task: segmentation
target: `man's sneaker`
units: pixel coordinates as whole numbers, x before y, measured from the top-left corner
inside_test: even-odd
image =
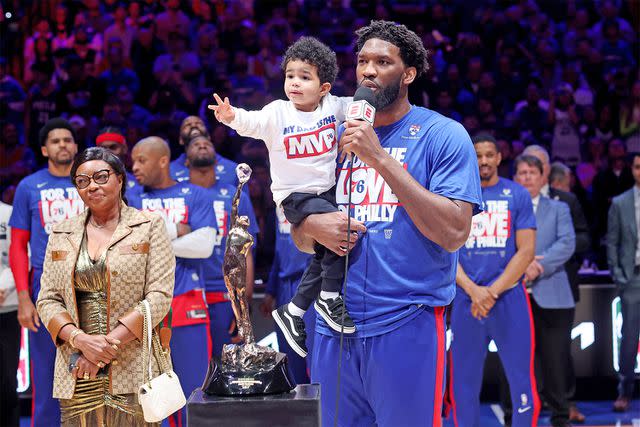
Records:
[[[342,332],[342,320],[344,323],[344,334],[353,334],[356,330],[355,325],[346,309],[344,302],[341,296],[331,299],[324,299],[319,296],[315,302],[314,307],[327,323],[330,328],[338,332]],[[344,320],[343,317],[343,312],[344,314]]]
[[[303,358],[307,356],[308,350],[306,344],[306,337],[305,324],[302,318],[303,317],[292,315],[288,309],[288,304],[286,304],[272,311],[272,316],[278,326],[281,330],[287,342],[294,351]]]

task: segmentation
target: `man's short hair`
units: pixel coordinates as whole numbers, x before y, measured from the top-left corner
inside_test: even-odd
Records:
[[[355,32],[357,36],[356,48],[358,53],[369,39],[376,38],[390,43],[399,48],[401,58],[405,65],[409,67],[415,67],[417,71],[417,77],[429,70],[428,59],[428,52],[425,48],[419,36],[405,26],[390,21],[376,20],[372,20],[369,26],[362,27]]]
[[[474,145],[474,146],[479,143],[489,143],[493,144],[496,150],[496,152],[500,153],[500,150],[496,140],[493,136],[487,133],[480,133],[472,137],[472,141]]]
[[[68,121],[61,117],[57,117],[51,119],[46,122],[44,126],[40,129],[39,136],[39,141],[41,146],[45,145],[50,131],[57,129],[65,129],[69,130],[75,142],[76,140],[76,135],[74,129]]]
[[[636,151],[638,152],[633,152],[629,153],[629,155],[630,163],[632,164],[636,157],[639,157],[640,159],[640,151]]]
[[[560,162],[553,162],[551,166],[549,177],[548,179],[550,184],[564,179],[570,175],[571,171],[569,167],[564,164]]]
[[[524,154],[520,154],[522,155],[518,155],[514,161],[514,169],[517,174],[518,167],[522,162],[530,166],[538,168],[541,174],[543,174],[543,165],[541,161],[536,157],[532,155]]]
[[[337,58],[335,52],[329,47],[313,37],[307,37],[305,36],[300,38],[287,49],[283,58],[281,65],[282,70],[285,71],[287,64],[291,61],[299,60],[316,67],[319,79],[321,84],[326,83],[333,84],[338,72]]]

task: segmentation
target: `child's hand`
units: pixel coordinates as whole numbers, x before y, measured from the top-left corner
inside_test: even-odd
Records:
[[[215,116],[217,120],[227,125],[233,121],[235,117],[235,112],[229,101],[229,97],[226,97],[222,100],[216,92],[213,96],[217,104],[209,104],[207,109],[213,110]]]

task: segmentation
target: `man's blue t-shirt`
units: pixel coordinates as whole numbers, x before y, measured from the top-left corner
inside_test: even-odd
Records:
[[[293,241],[291,235],[291,225],[287,220],[284,214],[283,208],[280,206],[276,208],[276,233],[275,254],[266,289],[266,293],[274,296],[278,295],[278,286],[280,282],[288,279],[300,277],[310,262],[312,255],[299,251]]]
[[[215,245],[211,257],[204,262],[204,278],[205,288],[207,292],[225,292],[227,291],[224,281],[222,267],[227,237],[229,231],[232,206],[232,200],[236,190],[236,186],[218,182],[214,186],[207,189],[203,189],[206,198],[205,202],[210,208],[215,219],[217,232]],[[238,215],[244,215],[249,217],[249,231],[254,239],[254,248],[256,242],[258,231],[258,226],[252,204],[248,195],[243,191],[241,194],[238,209]]]
[[[357,336],[364,337],[384,334],[397,328],[419,314],[421,306],[446,306],[453,300],[456,291],[455,278],[458,254],[448,252],[422,235],[392,191],[376,170],[354,157],[352,183],[352,217],[365,223],[367,230],[350,254],[346,304],[349,312],[356,324]],[[412,106],[409,112],[395,123],[375,129],[382,147],[408,171],[414,179],[428,190],[438,195],[471,203],[475,214],[481,210],[481,190],[475,150],[467,133],[460,124],[433,111],[420,107]],[[348,198],[348,183],[349,159],[338,167],[336,199],[341,210],[346,210]],[[318,321],[318,332],[325,334],[333,334],[323,321]]]
[[[144,211],[155,212],[161,215],[166,222],[177,224],[181,223],[190,225],[192,231],[205,227],[216,227],[215,220],[211,214],[210,207],[207,202],[207,196],[203,193],[203,189],[187,182],[179,182],[172,186],[164,189],[153,189],[145,188],[138,193],[128,194],[129,199],[129,205]],[[176,257],[176,267],[174,297],[192,290],[203,288],[203,266],[205,259],[191,259]]]
[[[234,187],[238,185],[238,179],[236,173],[236,163],[216,153],[216,163],[215,167],[216,181],[225,184],[232,184]],[[185,181],[189,181],[189,169],[186,165],[186,154],[184,153],[170,163],[170,173],[173,179],[179,182]]]
[[[30,232],[29,244],[31,252],[31,266],[36,269],[42,269],[49,235],[54,225],[64,220],[75,216],[84,211],[84,204],[72,182],[69,176],[62,177],[52,175],[46,167],[26,177],[18,184],[15,194],[12,214],[10,218],[9,225],[13,228],[25,230]]]
[[[486,286],[491,285],[503,272],[509,262],[516,252],[516,231],[523,229],[536,229],[536,221],[529,192],[522,186],[508,179],[500,178],[495,186],[481,188],[482,192],[485,211],[473,218],[471,231],[466,243],[459,251],[459,261],[465,272],[474,283]]]

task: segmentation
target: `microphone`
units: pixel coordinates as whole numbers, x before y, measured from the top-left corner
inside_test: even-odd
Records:
[[[374,92],[369,88],[364,86],[360,86],[355,93],[352,102],[348,104],[346,112],[346,120],[354,120],[365,121],[373,126],[376,110],[373,106],[374,100]]]

